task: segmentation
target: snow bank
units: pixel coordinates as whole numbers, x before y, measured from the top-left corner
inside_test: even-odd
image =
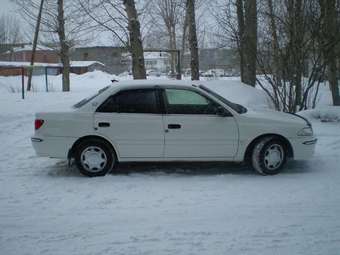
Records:
[[[203,84],[221,95],[230,101],[241,104],[249,108],[272,108],[271,104],[266,95],[262,90],[246,85],[237,80],[231,79],[219,80],[199,81],[198,84]],[[71,91],[78,92],[92,92],[110,84],[113,79],[120,81],[132,79],[132,76],[118,76],[99,71],[93,71],[81,75],[73,74],[70,75],[71,85]],[[0,91],[3,93],[17,93],[21,92],[21,76],[14,76],[4,77],[0,76]],[[62,90],[62,75],[56,76],[48,76],[48,90],[51,92],[57,92]],[[46,91],[45,75],[33,76],[32,83],[34,92],[42,92]],[[149,79],[166,79],[166,77],[149,77]],[[27,77],[25,77],[25,87],[27,83]]]
[[[100,178],[83,178],[75,168],[67,169],[67,162],[54,159],[36,157],[30,142],[33,131],[34,113],[42,108],[46,111],[53,110],[61,105],[74,103],[94,90],[107,84],[112,76],[101,72],[94,72],[83,75],[71,75],[73,93],[29,93],[25,100],[20,100],[20,94],[9,93],[7,89],[10,83],[20,88],[20,77],[0,77],[0,95],[0,214],[0,253],[8,255],[27,254],[71,254],[75,255],[94,254],[148,254],[152,255],[223,254],[248,255],[297,254],[305,255],[314,254],[337,255],[340,249],[340,173],[338,160],[340,156],[340,129],[338,123],[315,122],[313,126],[318,140],[315,156],[306,162],[289,162],[284,172],[280,175],[263,177],[255,175],[247,166],[228,164],[189,164],[159,165],[141,164],[121,166],[120,172]],[[265,96],[261,91],[236,82],[223,81],[202,83],[217,91],[230,100],[248,105],[265,105]],[[330,107],[317,110],[305,111],[300,114],[311,116],[325,112],[339,112],[339,107]],[[35,88],[44,91],[44,78],[39,88],[38,77],[34,77]],[[56,89],[60,90],[61,76],[52,79]]]
[[[94,71],[79,75],[72,73],[70,74],[71,86],[71,91],[89,91],[97,90],[101,88],[110,84],[112,79],[116,79],[119,80],[117,76],[100,71]],[[6,77],[4,76],[0,76],[0,91],[3,92],[16,93],[21,91],[21,76],[10,76]],[[62,74],[56,76],[48,75],[48,90],[51,92],[58,91],[62,91]],[[44,75],[38,75],[32,77],[32,91],[37,92],[42,92],[46,91],[46,84]],[[27,77],[25,77],[25,88],[27,83]]]
[[[302,111],[298,113],[298,114],[307,118],[311,120],[318,120],[322,122],[340,122],[340,106],[322,106],[322,107],[314,109]]]
[[[243,105],[249,108],[255,109],[268,108],[273,108],[272,104],[267,96],[264,91],[256,88],[254,88],[239,81],[235,80],[217,80],[213,81],[203,81],[202,83],[230,101]]]

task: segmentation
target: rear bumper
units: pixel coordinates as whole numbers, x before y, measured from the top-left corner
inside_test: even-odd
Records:
[[[41,137],[33,136],[35,137],[31,137],[31,142],[34,149],[37,155],[43,157],[49,157],[56,158],[67,159],[69,149],[70,149],[76,140],[78,138],[68,137]]]
[[[303,138],[291,139],[290,142],[293,148],[294,159],[297,160],[307,160],[313,157],[317,141],[318,140],[314,137],[307,137]]]

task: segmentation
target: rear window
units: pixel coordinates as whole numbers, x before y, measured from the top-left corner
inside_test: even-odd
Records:
[[[110,113],[108,112],[131,113],[158,113],[159,111],[157,96],[156,90],[152,89],[139,89],[135,90],[130,90],[122,91],[115,95],[108,98],[97,110],[97,112],[103,112]]]
[[[73,108],[79,108],[85,105],[89,102],[91,101],[99,95],[108,89],[111,86],[107,86],[101,89],[95,94],[89,97],[83,99],[74,105],[73,104]]]

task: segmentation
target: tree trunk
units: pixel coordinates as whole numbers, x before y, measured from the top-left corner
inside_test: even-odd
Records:
[[[44,1],[45,0],[41,0],[38,15],[37,20],[34,37],[33,43],[33,47],[32,49],[30,65],[32,68],[32,69],[30,69],[28,73],[28,77],[27,90],[30,91],[32,86],[31,84],[32,80],[33,70],[33,67],[35,59],[35,55],[37,44],[39,31],[40,27],[42,12]]]
[[[328,79],[332,95],[333,105],[340,105],[340,98],[337,73],[338,75],[336,47],[338,42],[337,27],[337,21],[336,4],[335,0],[320,0],[321,11],[321,15],[323,19],[323,32],[325,39],[323,47],[325,60],[328,68],[327,73],[328,71]]]
[[[183,64],[184,62],[184,56],[186,48],[187,32],[188,24],[188,20],[187,13],[186,11],[185,15],[183,27],[182,40],[181,44],[182,44],[180,56],[180,60]]]
[[[237,0],[236,3],[238,24],[239,42],[240,63],[241,77],[241,81],[251,86],[255,86],[256,82],[256,73],[257,51],[257,0]]]
[[[245,83],[255,87],[256,83],[256,73],[257,51],[257,0],[247,0],[244,5],[245,9],[245,19],[244,42],[244,60],[245,60],[243,73],[244,77],[243,78]]]
[[[303,48],[303,37],[304,33],[303,24],[303,11],[302,4],[303,6],[302,0],[295,0],[293,24],[292,31],[293,29],[293,39],[292,37],[293,45],[293,55],[292,53],[293,61],[293,66],[295,70],[292,77],[293,83],[292,83],[295,87],[295,106],[294,113],[301,104],[302,92],[302,79],[304,63]]]
[[[177,48],[176,41],[176,35],[175,26],[171,26],[171,27],[168,32],[169,34],[169,41],[170,49],[175,49]],[[177,60],[177,56],[176,52],[172,52],[171,55],[171,73],[174,74],[176,69]]]
[[[146,75],[144,59],[144,52],[141,37],[140,26],[134,0],[124,0],[123,3],[124,4],[128,19],[128,26],[130,45],[130,51],[132,55],[132,71],[134,79],[146,79]]]
[[[65,91],[70,91],[70,66],[69,51],[70,47],[66,39],[65,32],[64,8],[64,4],[63,0],[58,0],[58,33],[60,44],[60,55],[62,66],[62,90]]]
[[[244,25],[245,27],[244,20],[244,13],[243,0],[236,0],[237,15],[238,27],[238,49],[240,57],[240,67],[241,81],[244,82]]]
[[[196,31],[195,10],[195,0],[187,0],[186,5],[188,21],[189,35],[189,44],[191,56],[191,76],[192,80],[199,80],[199,63],[198,44]]]
[[[280,58],[279,49],[279,45],[277,33],[277,28],[276,24],[274,11],[273,6],[273,1],[271,0],[267,0],[268,4],[269,13],[270,25],[270,29],[272,36],[272,40],[273,60],[273,64],[274,64],[273,68],[274,72],[273,71],[274,80],[277,85],[277,86],[281,87],[281,79],[282,81]]]
[[[277,28],[276,24],[274,11],[273,6],[273,0],[267,0],[270,24],[270,29],[272,37],[271,40],[272,47],[273,65],[272,72],[274,84],[275,84],[273,89],[275,102],[275,105],[277,109],[281,109],[280,104],[279,96],[278,94],[278,90],[282,88],[282,74],[281,67],[282,69],[280,58],[278,37],[277,34]],[[285,112],[286,110],[286,104],[282,104],[284,105],[282,107]],[[285,88],[282,89],[285,90]]]

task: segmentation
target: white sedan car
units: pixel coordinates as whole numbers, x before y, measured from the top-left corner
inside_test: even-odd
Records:
[[[104,175],[114,168],[119,162],[200,161],[218,161],[249,162],[256,171],[263,175],[271,175],[279,173],[289,157],[299,160],[309,159],[313,155],[316,142],[311,125],[307,120],[297,115],[273,111],[251,111],[240,105],[231,102],[197,82],[171,81],[145,81],[137,81],[119,82],[104,88],[94,95],[79,102],[67,111],[60,112],[37,113],[35,121],[35,133],[31,140],[37,155],[56,158],[73,159],[82,174],[89,176],[100,176]]]

